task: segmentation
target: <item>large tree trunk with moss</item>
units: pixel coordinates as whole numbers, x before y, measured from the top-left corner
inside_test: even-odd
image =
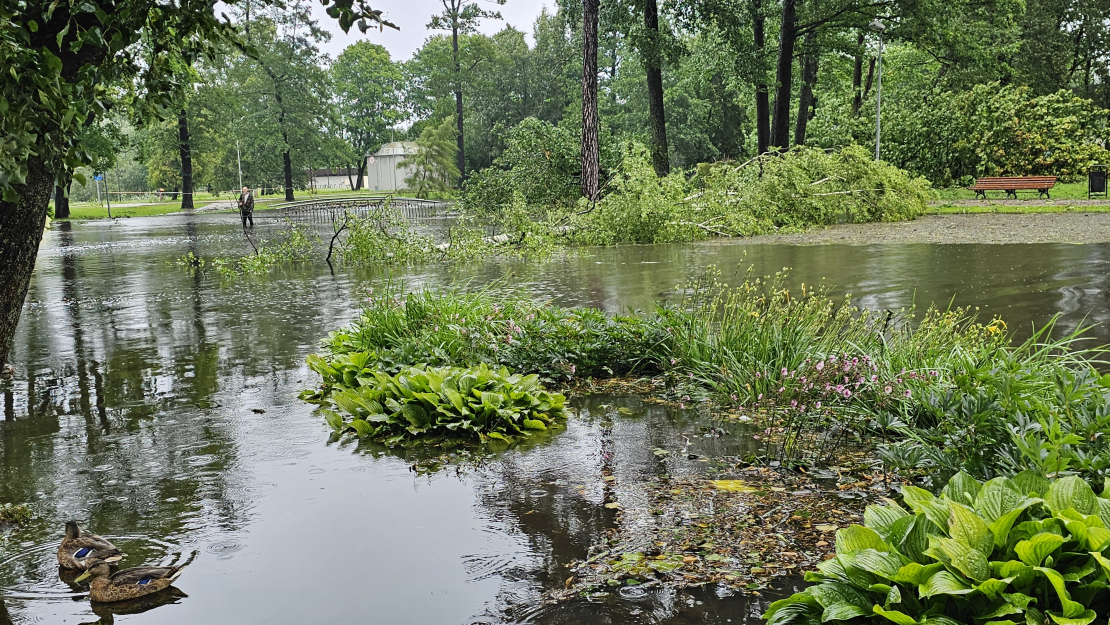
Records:
[[[179,114],[178,122],[179,130],[179,150],[181,165],[182,197],[181,209],[194,209],[191,148],[186,109],[183,108]]]
[[[645,63],[649,113],[649,123],[651,135],[651,152],[654,170],[659,178],[668,175],[670,171],[664,107],[664,95],[661,70],[662,62],[659,44],[658,9],[656,0],[645,0],[644,9],[645,26],[651,39],[645,52]]]
[[[54,185],[54,177],[39,157],[28,160],[28,173],[25,184],[12,187],[21,196],[14,202],[0,201],[0,364],[6,362],[12,346],[15,333],[43,234],[49,207],[49,198]]]
[[[790,111],[794,49],[797,37],[796,0],[783,0],[780,30],[780,42],[776,67],[776,93],[772,119],[771,145],[784,150],[789,147],[790,137]]]
[[[756,106],[757,149],[759,154],[766,153],[769,147],[770,133],[770,113],[768,85],[765,80],[765,74],[761,69],[760,77],[755,86]],[[758,57],[762,60],[762,53],[765,46],[765,17],[762,0],[754,0],[753,13],[753,38]]]
[[[583,0],[583,80],[582,131],[581,156],[582,164],[581,181],[582,195],[591,201],[597,201],[599,194],[599,178],[600,174],[599,151],[598,75],[597,59],[598,47],[599,0]]]

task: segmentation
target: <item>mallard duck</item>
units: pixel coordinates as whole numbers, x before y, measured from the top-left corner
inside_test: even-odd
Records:
[[[169,587],[185,569],[187,565],[164,567],[137,567],[121,570],[112,574],[108,563],[101,560],[90,561],[86,573],[77,578],[78,582],[90,578],[90,596],[93,601],[106,602],[127,601],[158,592]]]
[[[81,570],[87,568],[85,563],[95,560],[101,560],[109,564],[120,561],[124,554],[109,541],[95,534],[87,533],[82,533],[76,521],[68,521],[65,525],[65,536],[57,552],[58,560],[61,567],[66,569]]]

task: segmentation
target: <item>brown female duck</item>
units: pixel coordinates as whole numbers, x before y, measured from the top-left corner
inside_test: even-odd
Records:
[[[66,569],[79,570],[86,568],[86,563],[95,560],[100,560],[110,564],[120,561],[124,554],[109,541],[95,534],[87,533],[82,533],[76,521],[68,521],[65,525],[65,536],[57,552],[58,560],[61,567]]]
[[[80,581],[91,577],[90,588],[90,597],[95,602],[111,602],[131,600],[158,592],[169,587],[182,573],[186,566],[154,567],[137,567],[121,570],[111,575],[109,563],[99,560],[89,562],[87,572],[75,580]]]

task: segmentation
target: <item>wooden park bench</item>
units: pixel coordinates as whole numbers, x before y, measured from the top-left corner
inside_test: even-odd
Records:
[[[1006,198],[1017,199],[1017,191],[1037,191],[1041,199],[1050,199],[1049,190],[1055,185],[1057,178],[1053,176],[1025,176],[1023,177],[988,177],[978,178],[975,184],[967,188],[976,192],[976,199],[987,199],[986,191],[995,190],[1001,190],[1006,192]]]

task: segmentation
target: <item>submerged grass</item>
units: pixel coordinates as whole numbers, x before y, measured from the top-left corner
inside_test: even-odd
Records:
[[[793,466],[829,463],[848,445],[874,443],[887,467],[943,483],[961,468],[982,479],[1032,468],[1046,474],[1078,473],[1094,481],[1110,474],[1110,441],[1100,433],[1110,429],[1110,378],[1095,371],[1104,350],[1083,348],[1083,329],[1058,337],[1051,323],[1020,345],[1011,345],[1007,326],[1000,318],[981,322],[970,308],[930,307],[918,316],[914,310],[880,311],[853,306],[850,297],[833,300],[823,288],[788,289],[786,272],[761,278],[749,273],[737,284],[727,284],[715,268],[680,289],[681,298],[646,313],[611,315],[594,308],[562,308],[528,298],[500,283],[476,290],[468,287],[407,293],[395,285],[371,297],[355,324],[330,334],[322,362],[330,366],[359,355],[370,369],[394,375],[409,366],[505,366],[519,374],[535,374],[545,383],[572,385],[589,378],[653,377],[666,398],[676,402],[711,402],[736,418],[760,423],[767,454],[751,460]]]

